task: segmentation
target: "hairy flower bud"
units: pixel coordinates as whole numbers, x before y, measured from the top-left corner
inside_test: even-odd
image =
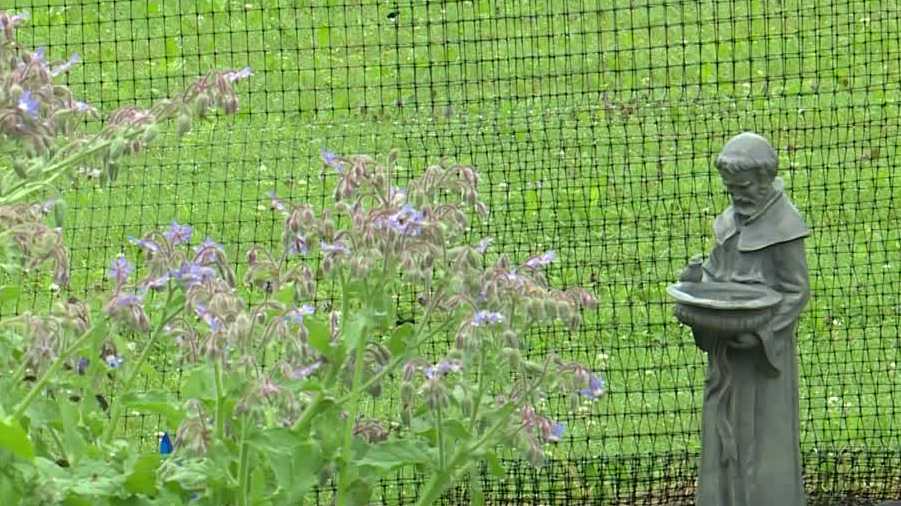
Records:
[[[517,370],[521,364],[522,356],[520,350],[517,348],[511,348],[507,347],[502,349],[501,353],[507,361],[512,369]]]
[[[183,113],[178,115],[176,122],[176,135],[180,138],[187,134],[191,130],[193,121],[190,115],[185,113]]]
[[[502,332],[502,339],[504,346],[512,348],[519,349],[521,343],[518,334],[513,330],[508,328]]]
[[[442,381],[438,378],[433,379],[428,381],[423,386],[423,393],[426,403],[431,410],[444,409],[449,405],[449,398],[447,390]]]

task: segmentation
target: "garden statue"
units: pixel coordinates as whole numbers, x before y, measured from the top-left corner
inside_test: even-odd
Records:
[[[776,177],[778,157],[766,139],[753,133],[742,133],[729,140],[716,160],[716,166],[733,203],[714,222],[715,245],[705,264],[693,259],[680,276],[680,282],[669,287],[668,292],[676,300],[675,313],[679,320],[692,327],[696,345],[708,354],[708,363],[703,405],[702,446],[696,504],[700,506],[798,506],[806,503],[802,481],[799,439],[798,367],[795,351],[795,334],[799,317],[810,295],[803,239],[810,233],[799,213],[783,191],[783,181]]]

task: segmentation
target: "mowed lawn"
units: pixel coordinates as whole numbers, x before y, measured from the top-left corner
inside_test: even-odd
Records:
[[[610,395],[595,405],[569,406],[552,397],[546,408],[567,424],[569,437],[552,454],[562,459],[697,452],[704,357],[672,317],[664,291],[690,256],[710,249],[712,218],[728,204],[711,162],[722,142],[745,128],[767,135],[778,149],[787,190],[814,231],[807,248],[814,297],[800,327],[802,445],[806,452],[901,452],[901,381],[896,374],[901,326],[901,220],[897,208],[901,187],[898,153],[901,40],[897,1],[554,1],[338,2],[246,1],[83,1],[72,7],[61,1],[12,2],[33,15],[21,38],[28,46],[47,46],[50,57],[58,60],[77,50],[85,61],[68,79],[83,97],[106,111],[135,100],[141,103],[170,94],[207,68],[252,66],[255,76],[241,85],[242,111],[238,118],[201,126],[179,146],[170,133],[161,145],[134,162],[111,188],[82,183],[64,196],[70,208],[66,241],[72,246],[74,293],[96,293],[109,260],[121,250],[135,256],[125,239],[177,219],[226,244],[237,264],[250,244],[272,242],[280,232],[265,195],[269,190],[320,206],[327,204],[334,179],[318,162],[319,149],[382,155],[397,147],[407,177],[445,156],[478,168],[492,215],[472,231],[473,237],[494,236],[496,251],[520,258],[554,248],[561,258],[551,271],[555,283],[588,285],[602,301],[577,334],[557,330],[531,336],[534,353],[550,350],[588,362],[606,374]],[[178,389],[177,363],[161,352],[156,370],[147,372],[147,388]],[[128,431],[151,445],[158,421],[135,416]],[[18,309],[47,306],[46,281],[34,279],[35,296],[21,301]]]

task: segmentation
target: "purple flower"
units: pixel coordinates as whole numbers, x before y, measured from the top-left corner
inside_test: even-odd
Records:
[[[424,219],[424,214],[420,211],[418,211],[410,205],[406,204],[397,212],[389,216],[386,221],[389,228],[402,235],[411,236],[416,236],[420,235]]]
[[[476,247],[475,250],[479,253],[484,255],[487,250],[493,242],[493,238],[483,238]]]
[[[70,69],[80,61],[80,55],[76,52],[74,52],[67,61],[54,69],[51,70],[51,76],[55,77],[61,74],[66,72]]]
[[[207,309],[205,305],[201,304],[197,304],[194,309],[196,314],[206,323],[209,328],[211,332],[215,332],[219,330],[221,326],[218,318],[217,318]]]
[[[552,250],[550,250],[545,253],[541,255],[534,256],[530,258],[526,261],[524,265],[532,269],[538,269],[546,266],[553,262],[556,258],[556,253]]]
[[[286,313],[284,317],[285,320],[298,325],[302,325],[303,323],[304,316],[306,316],[314,314],[315,310],[314,306],[308,304],[304,304],[299,308],[296,307]]]
[[[170,226],[164,234],[166,238],[172,245],[176,245],[190,241],[192,236],[192,227],[188,225],[181,225],[174,221],[173,221]]]
[[[124,362],[124,358],[112,354],[104,356],[104,360],[109,368],[115,369],[119,368]]]
[[[135,245],[141,249],[149,253],[158,253],[162,250],[159,244],[152,240],[144,239],[137,239],[133,237],[128,237],[129,242]]]
[[[321,367],[322,362],[318,360],[307,366],[300,368],[292,368],[285,370],[285,373],[288,378],[294,380],[301,380],[306,378]]]
[[[30,90],[24,90],[20,95],[17,107],[21,111],[33,119],[38,118],[39,104],[36,99],[33,98]]]
[[[225,73],[224,76],[227,81],[232,82],[244,79],[249,77],[253,75],[251,67],[246,66],[241,69],[237,71],[230,71]]]
[[[605,383],[602,377],[591,374],[589,376],[588,387],[579,390],[579,394],[587,398],[592,401],[594,401],[605,393]]]
[[[143,302],[142,296],[133,294],[119,294],[112,299],[111,303],[111,307],[116,308],[130,308],[140,306]]]
[[[114,259],[108,272],[109,278],[116,281],[117,286],[121,287],[127,280],[129,276],[134,270],[133,265],[128,262],[124,255],[120,255],[115,259]]]
[[[440,362],[434,366],[430,366],[425,369],[424,373],[427,379],[440,378],[452,372],[459,372],[462,368],[462,364],[459,360],[448,359]]]
[[[270,207],[275,210],[282,212],[286,212],[287,210],[286,206],[283,203],[277,196],[275,192],[267,192],[270,199]]]
[[[492,312],[484,310],[479,310],[473,317],[471,321],[472,326],[477,327],[496,324],[503,322],[504,318],[502,314],[496,312]]]
[[[328,150],[323,147],[320,151],[320,155],[323,162],[328,166],[332,168],[339,173],[343,173],[343,168],[344,164],[335,153]]]
[[[168,272],[156,277],[148,279],[143,283],[143,287],[149,289],[154,290],[158,290],[166,287],[170,279],[170,275]]]
[[[304,255],[308,254],[309,248],[306,239],[303,235],[299,234],[294,234],[289,241],[287,254],[291,256],[299,254]]]
[[[327,255],[340,254],[349,254],[349,250],[346,245],[340,242],[331,243],[331,244],[324,241],[320,241],[320,248],[323,253]]]
[[[560,442],[565,431],[565,424],[558,422],[551,425],[545,437],[548,442]]]
[[[389,201],[393,202],[397,201],[399,203],[403,201],[406,197],[406,192],[403,188],[392,186],[389,190]]]
[[[74,104],[74,109],[78,112],[82,113],[86,113],[92,111],[93,109],[91,106],[84,102],[80,101],[75,101]]]
[[[196,285],[210,280],[216,275],[216,271],[212,268],[203,266],[190,262],[185,262],[178,270],[173,272],[175,278],[182,283],[185,288],[190,288]]]
[[[46,64],[45,57],[46,48],[40,46],[32,55],[31,62],[37,65]]]

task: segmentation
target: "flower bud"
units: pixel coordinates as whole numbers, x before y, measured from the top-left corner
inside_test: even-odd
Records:
[[[449,399],[447,389],[441,381],[435,380],[429,380],[423,387],[426,403],[431,410],[444,409],[449,405]]]
[[[158,137],[159,133],[159,127],[154,124],[146,126],[144,132],[142,136],[142,141],[144,144],[148,144],[154,141]]]
[[[400,398],[402,405],[407,406],[412,405],[414,398],[415,394],[413,384],[406,380],[401,383],[400,392]]]
[[[197,117],[201,118],[205,118],[208,112],[210,104],[210,97],[205,93],[197,96],[194,102],[193,107],[194,113]]]
[[[531,299],[526,303],[526,310],[530,317],[535,320],[542,320],[546,318],[546,314],[545,310],[544,305],[541,300]]]
[[[14,171],[20,178],[24,179],[28,179],[28,170],[27,172],[28,165],[27,161],[23,158],[15,158],[12,163]]]
[[[537,467],[541,467],[545,461],[545,457],[543,452],[541,448],[535,444],[529,444],[527,449],[525,458],[532,466]]]
[[[502,349],[501,353],[508,362],[511,368],[515,370],[519,368],[522,358],[520,350],[516,348],[511,348],[507,347]]]
[[[508,347],[519,349],[520,347],[520,340],[517,334],[514,330],[510,329],[506,329],[502,334],[503,344]]]
[[[185,113],[178,114],[177,120],[176,135],[180,138],[187,134],[191,130],[192,126],[192,120],[191,116]]]
[[[121,157],[125,152],[126,148],[126,141],[121,137],[117,137],[112,140],[109,150],[109,155],[110,159],[117,159]]]
[[[63,227],[65,220],[66,205],[64,200],[60,199],[55,202],[53,209],[54,221],[57,227]]]
[[[533,375],[538,375],[543,373],[544,367],[540,364],[530,360],[526,360],[522,362],[522,364],[524,369],[528,374]]]

